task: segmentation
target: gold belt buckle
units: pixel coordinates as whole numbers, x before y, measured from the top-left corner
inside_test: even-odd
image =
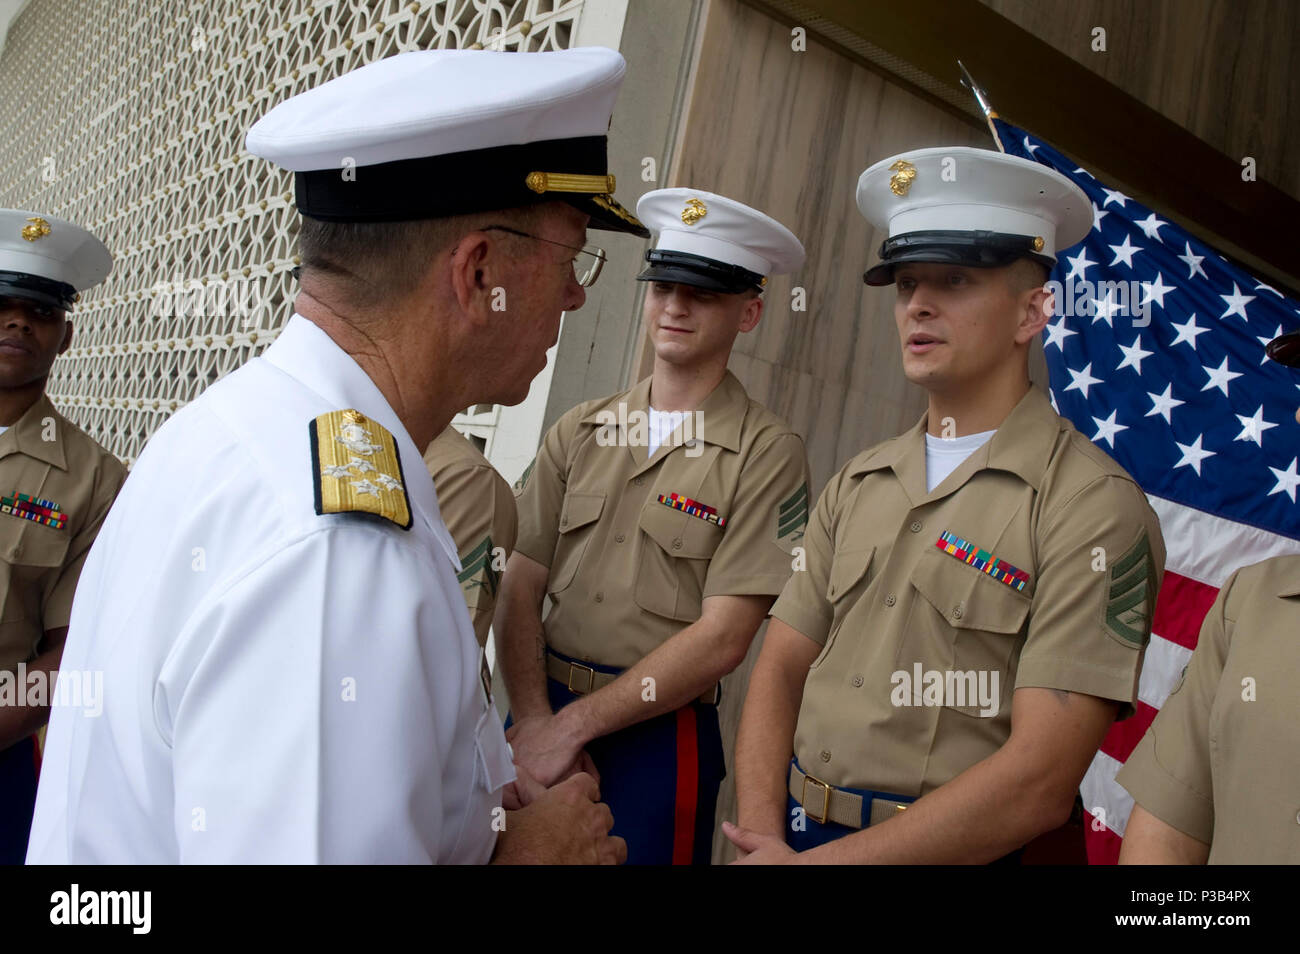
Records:
[[[801,802],[806,815],[821,824],[826,824],[828,815],[831,792],[831,786],[827,783],[810,775],[804,774]],[[810,811],[808,807],[808,789],[809,783],[821,788],[824,794],[824,799],[820,817]]]
[[[578,695],[590,694],[593,688],[595,672],[594,668],[584,665],[580,663],[571,661],[569,664],[569,671],[567,683],[568,690]],[[586,673],[587,679],[587,684],[585,689],[580,689],[574,686],[574,676],[575,670],[580,670]]]

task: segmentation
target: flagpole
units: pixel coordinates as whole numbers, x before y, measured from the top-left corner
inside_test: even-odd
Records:
[[[999,116],[992,108],[983,89],[977,84],[959,58],[958,64],[962,74],[961,84],[971,90],[986,119],[991,134],[1000,152],[1006,153],[993,120]]]

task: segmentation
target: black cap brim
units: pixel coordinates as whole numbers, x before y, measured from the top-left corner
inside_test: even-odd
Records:
[[[928,231],[908,233],[890,238],[881,247],[881,261],[864,273],[864,283],[873,286],[884,286],[894,283],[893,267],[906,263],[945,264],[979,268],[994,268],[1006,266],[1021,258],[1029,258],[1051,269],[1055,264],[1055,260],[1034,250],[1035,237],[983,231]]]
[[[80,296],[72,286],[50,279],[22,273],[0,272],[0,297],[10,297],[24,299],[46,307],[50,307],[65,311],[69,310]]]
[[[575,195],[555,194],[549,198],[563,200],[591,217],[587,227],[602,230],[632,234],[642,238],[649,238],[651,233],[646,226],[627,210],[611,194]]]
[[[707,290],[731,294],[735,294],[750,290],[762,291],[765,277],[739,266],[722,262],[692,253],[660,249],[649,249],[645,254],[647,268],[637,276],[637,281],[657,281],[688,285]]]
[[[1266,353],[1269,358],[1281,364],[1295,368],[1300,368],[1300,332],[1292,332],[1280,336],[1270,341],[1266,347]]]

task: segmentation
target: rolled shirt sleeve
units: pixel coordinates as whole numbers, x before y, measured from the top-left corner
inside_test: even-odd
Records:
[[[800,545],[803,549],[795,553],[794,568],[769,615],[780,620],[820,645],[825,645],[833,619],[833,609],[827,593],[835,552],[833,529],[843,478],[842,473],[834,477],[820,496],[812,511]]]
[[[704,598],[721,595],[779,595],[791,574],[795,548],[801,545],[805,535],[809,509],[807,460],[803,442],[796,434],[788,433],[775,438],[756,451],[745,463],[742,480],[733,499],[732,513],[720,542],[710,559],[703,594]]]
[[[1044,517],[1036,581],[1026,640],[1019,659],[1015,688],[1038,687],[1078,692],[1120,702],[1120,719],[1133,714],[1143,654],[1150,636],[1151,618],[1163,573],[1165,551],[1157,520],[1140,489],[1124,477],[1105,476],[1094,479]]]
[[[546,433],[536,456],[514,489],[518,518],[518,533],[514,550],[549,568],[553,560],[559,533],[558,526],[568,478],[567,445],[577,425],[579,406],[565,415]]]
[[[1209,745],[1211,712],[1228,653],[1227,599],[1238,575],[1234,574],[1220,592],[1202,624],[1195,651],[1178,682],[1151,725],[1115,778],[1145,810],[1178,830],[1208,845],[1213,840],[1214,812],[1211,756]]]

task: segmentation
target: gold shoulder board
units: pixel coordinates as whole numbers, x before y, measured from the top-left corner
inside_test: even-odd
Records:
[[[377,422],[350,408],[321,415],[309,424],[313,466],[315,509],[318,514],[359,512],[372,514],[393,522],[403,529],[410,529],[413,521],[399,455],[392,434]]]

